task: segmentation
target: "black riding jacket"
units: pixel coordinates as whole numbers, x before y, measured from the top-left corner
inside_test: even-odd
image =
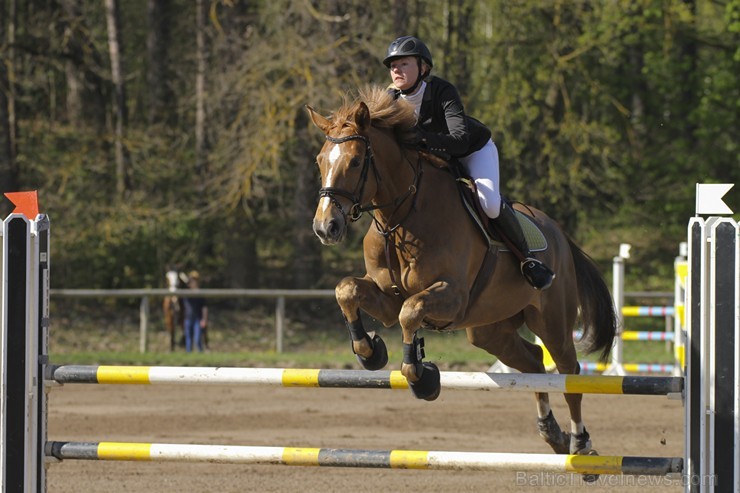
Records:
[[[465,114],[463,105],[457,90],[450,82],[435,76],[431,76],[426,79],[426,86],[421,105],[417,124],[420,130],[422,141],[431,152],[449,155],[455,157],[463,157],[481,149],[491,137],[491,132],[486,126],[477,120]],[[394,91],[397,98],[401,91]]]

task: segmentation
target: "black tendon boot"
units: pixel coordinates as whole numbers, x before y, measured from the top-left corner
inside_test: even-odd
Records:
[[[528,246],[521,226],[515,215],[514,211],[507,202],[502,201],[501,211],[498,217],[492,220],[501,230],[521,253],[523,257],[520,265],[520,269],[524,277],[534,288],[542,290],[547,288],[551,285],[555,275],[551,269],[540,261],[534,258]]]

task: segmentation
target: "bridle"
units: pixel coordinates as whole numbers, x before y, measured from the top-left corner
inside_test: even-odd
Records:
[[[349,192],[343,189],[334,187],[323,187],[319,189],[319,198],[327,197],[333,205],[339,209],[345,218],[352,222],[359,220],[363,213],[394,206],[398,207],[410,196],[416,193],[421,175],[421,166],[416,166],[414,180],[406,193],[385,204],[374,205],[369,203],[362,206],[361,202],[370,169],[372,169],[378,187],[382,181],[376,165],[369,139],[365,136],[360,134],[353,134],[342,137],[325,136],[328,141],[337,144],[360,139],[365,145],[365,155],[360,176],[353,192]],[[351,202],[349,213],[345,211],[336,196],[344,197]]]
[[[378,208],[371,205],[361,205],[361,201],[370,168],[373,170],[377,182],[380,183],[380,177],[375,162],[370,143],[368,138],[359,134],[355,134],[337,138],[326,135],[327,140],[335,144],[339,144],[353,140],[362,140],[365,145],[365,155],[359,180],[353,192],[334,187],[323,187],[319,189],[319,198],[328,197],[331,203],[340,210],[345,217],[345,219],[349,218],[350,222],[357,221],[363,213]],[[349,213],[345,212],[342,206],[336,198],[336,195],[346,198],[352,202]]]
[[[358,134],[354,134],[343,137],[333,137],[326,135],[327,141],[338,144],[353,140],[362,140],[365,145],[365,156],[359,180],[352,193],[336,187],[322,187],[319,191],[319,198],[327,197],[343,214],[345,221],[349,218],[349,222],[357,221],[364,212],[370,212],[377,230],[385,239],[385,245],[384,249],[393,291],[398,297],[404,294],[391,266],[391,250],[395,250],[396,247],[392,237],[403,222],[414,209],[419,185],[423,173],[421,163],[421,155],[417,153],[418,159],[415,167],[408,157],[404,157],[414,170],[414,178],[412,183],[404,194],[397,197],[388,203],[376,205],[371,204],[361,205],[362,197],[367,180],[370,168],[372,168],[378,186],[380,186],[381,178],[374,159],[369,139],[365,136]],[[392,218],[401,206],[411,196],[412,202],[405,216],[392,225],[389,223],[384,225],[373,215],[372,211],[391,207],[395,207],[388,217]],[[345,212],[340,203],[336,198],[337,195],[349,199],[352,204],[348,213]]]

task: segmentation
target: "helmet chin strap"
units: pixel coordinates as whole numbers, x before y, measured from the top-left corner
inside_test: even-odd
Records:
[[[416,90],[423,80],[426,74],[422,74],[422,66],[420,58],[417,58],[419,69],[418,75],[416,80],[414,84],[409,88],[405,90],[400,90],[401,94],[405,95],[412,94]]]

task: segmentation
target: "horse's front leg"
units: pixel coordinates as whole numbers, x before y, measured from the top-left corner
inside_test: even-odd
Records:
[[[435,400],[441,391],[439,370],[435,364],[421,361],[424,357],[423,339],[417,338],[416,332],[425,321],[444,325],[457,319],[461,314],[462,307],[466,306],[468,296],[462,292],[457,292],[446,282],[439,281],[421,292],[408,298],[404,303],[399,314],[399,321],[402,328],[403,338],[403,360],[401,371],[406,378],[413,393],[418,398],[428,400]]]
[[[394,296],[384,293],[373,280],[367,277],[361,278],[348,277],[339,282],[335,290],[335,296],[342,312],[352,341],[352,349],[362,366],[369,370],[379,370],[387,364],[388,358],[386,346],[382,339],[375,333],[372,338],[364,329],[360,313],[360,308],[385,325],[390,326],[398,320],[398,316],[401,306],[401,300]]]

